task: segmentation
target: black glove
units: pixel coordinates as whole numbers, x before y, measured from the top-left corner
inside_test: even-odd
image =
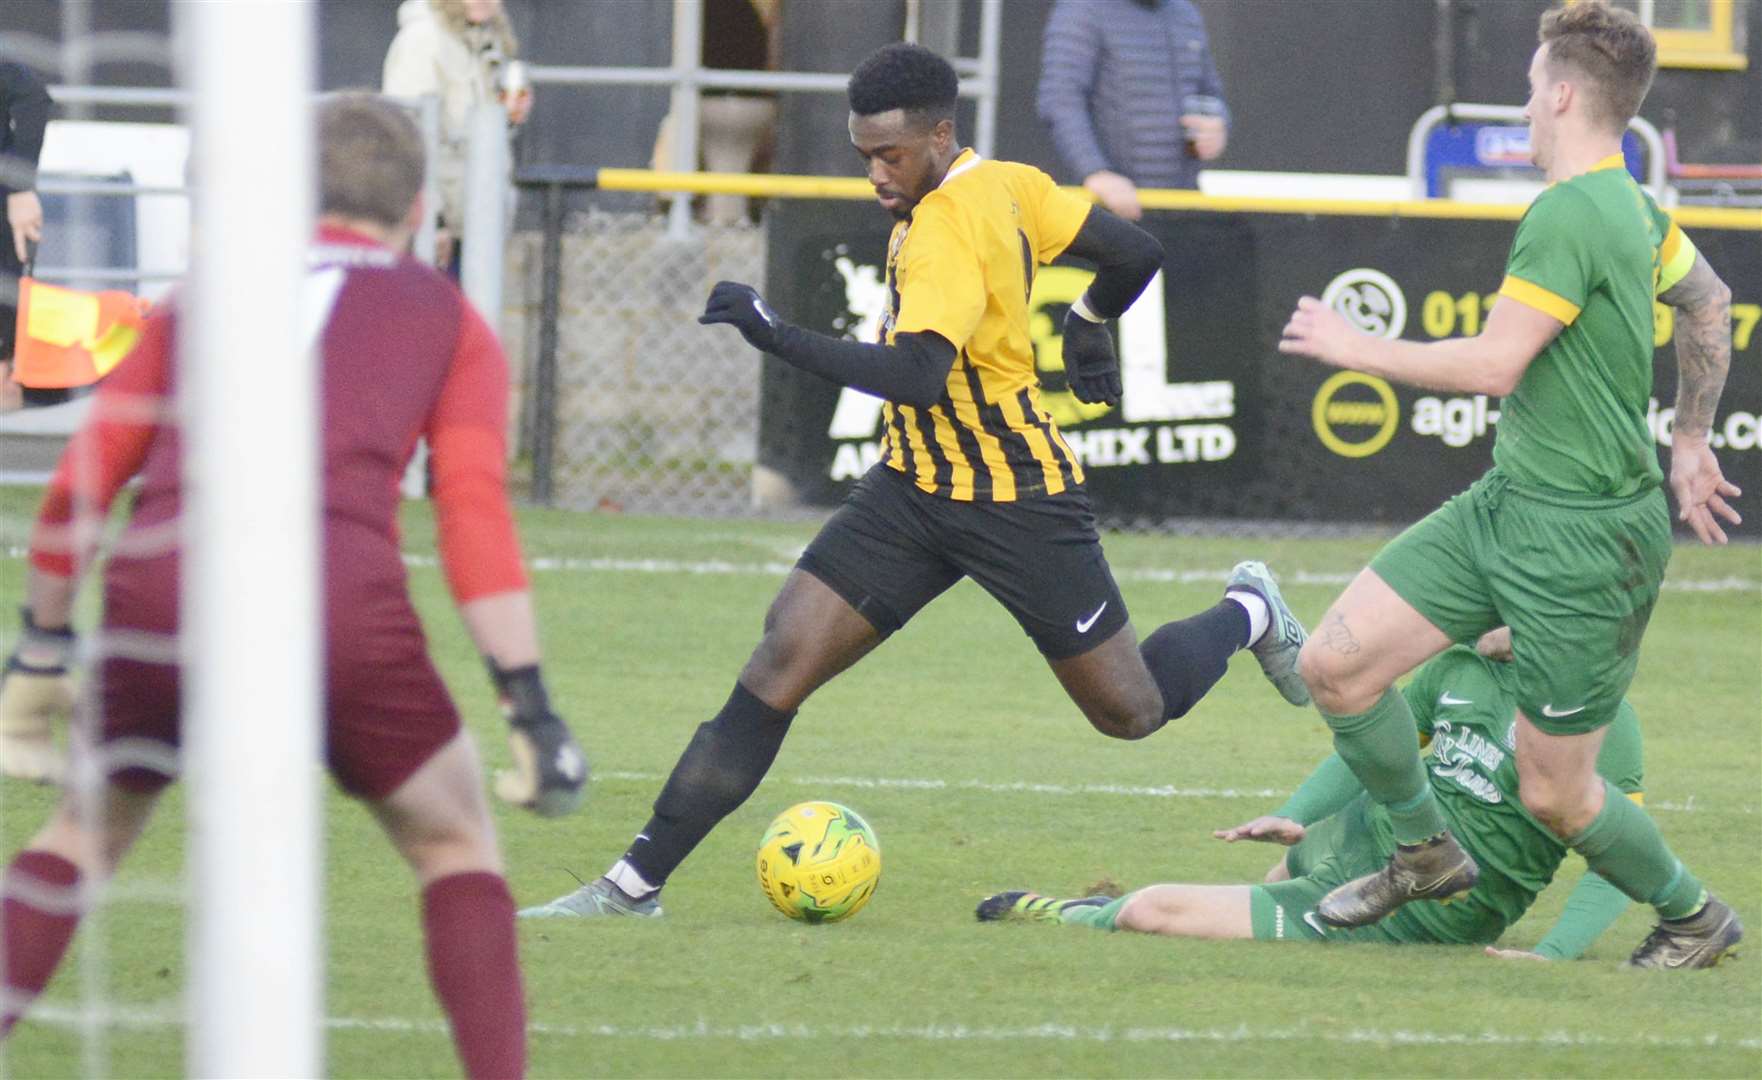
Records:
[[[536,665],[504,671],[491,662],[490,669],[509,728],[509,742],[515,768],[497,772],[494,789],[499,798],[545,817],[563,816],[580,806],[589,772],[588,762],[565,722],[551,710],[539,669]]]
[[[714,286],[698,322],[703,325],[728,324],[736,327],[749,344],[762,351],[773,352],[777,347],[786,326],[752,286],[723,280]]]
[[[1091,322],[1073,309],[1067,312],[1063,324],[1063,354],[1068,384],[1077,400],[1084,403],[1103,403],[1110,406],[1117,405],[1122,393],[1120,371],[1111,336],[1104,323]]]

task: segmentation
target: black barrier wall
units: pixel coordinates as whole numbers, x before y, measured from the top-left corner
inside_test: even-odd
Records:
[[[1422,341],[1478,333],[1502,275],[1515,221],[1183,212],[1150,214],[1145,223],[1168,251],[1163,275],[1117,325],[1126,394],[1117,408],[1080,405],[1064,388],[1059,330],[1065,308],[1085,287],[1089,274],[1075,265],[1047,268],[1035,280],[1033,328],[1045,404],[1085,464],[1098,513],[1113,523],[1199,517],[1403,525],[1427,513],[1490,466],[1499,399],[1418,391],[1278,354],[1279,331],[1300,294],[1321,295],[1367,331]],[[784,203],[772,215],[768,274],[771,301],[787,317],[823,331],[872,339],[883,298],[880,267],[890,221],[878,208],[858,203]],[[762,387],[760,462],[788,479],[806,503],[832,504],[877,457],[878,402],[767,360]],[[1694,241],[1734,290],[1734,357],[1714,436],[1726,475],[1747,491],[1746,523],[1734,535],[1761,537],[1762,417],[1762,232],[1690,228]],[[1661,448],[1667,444],[1676,380],[1669,311],[1660,306],[1651,426]]]

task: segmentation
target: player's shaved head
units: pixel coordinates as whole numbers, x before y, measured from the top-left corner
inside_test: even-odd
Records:
[[[424,184],[425,153],[420,130],[404,108],[380,95],[364,92],[345,92],[327,97],[318,107],[320,213],[372,222],[393,229],[404,221]]]
[[[1580,0],[1569,6],[1551,9],[1541,16],[1538,39],[1546,48],[1546,67],[1551,77],[1575,81],[1586,89],[1592,119],[1611,130],[1621,132],[1637,113],[1656,72],[1656,46],[1651,33],[1632,12],[1610,6],[1603,0]]]
[[[958,97],[958,79],[951,63],[931,50],[916,44],[901,42],[881,47],[863,61],[852,74],[847,89],[851,113],[860,116],[873,116],[899,109],[921,126],[929,127],[945,119],[952,121]]]

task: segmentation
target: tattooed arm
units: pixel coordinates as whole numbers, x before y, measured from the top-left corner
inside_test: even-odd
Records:
[[[1741,516],[1726,501],[1741,494],[1739,489],[1724,478],[1708,440],[1731,360],[1731,292],[1702,255],[1697,254],[1690,272],[1658,297],[1676,310],[1675,346],[1679,376],[1672,439],[1670,483],[1679,505],[1679,520],[1686,522],[1703,543],[1726,543],[1726,535],[1717,519],[1740,524]]]
[[[1677,309],[1675,343],[1679,372],[1675,432],[1706,438],[1709,434],[1731,359],[1731,291],[1702,256],[1697,254],[1695,263],[1683,279],[1661,294],[1659,300]]]

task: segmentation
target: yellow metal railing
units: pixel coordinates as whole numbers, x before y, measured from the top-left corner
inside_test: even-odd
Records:
[[[1523,205],[1470,203],[1448,200],[1362,200],[1208,195],[1188,190],[1140,189],[1138,198],[1145,209],[1157,210],[1476,220],[1517,220],[1524,211]],[[724,194],[779,198],[863,200],[875,197],[870,183],[855,177],[688,173],[618,168],[598,169],[597,186],[603,190]],[[1674,219],[1686,228],[1762,230],[1762,210],[1680,206],[1669,211]]]

